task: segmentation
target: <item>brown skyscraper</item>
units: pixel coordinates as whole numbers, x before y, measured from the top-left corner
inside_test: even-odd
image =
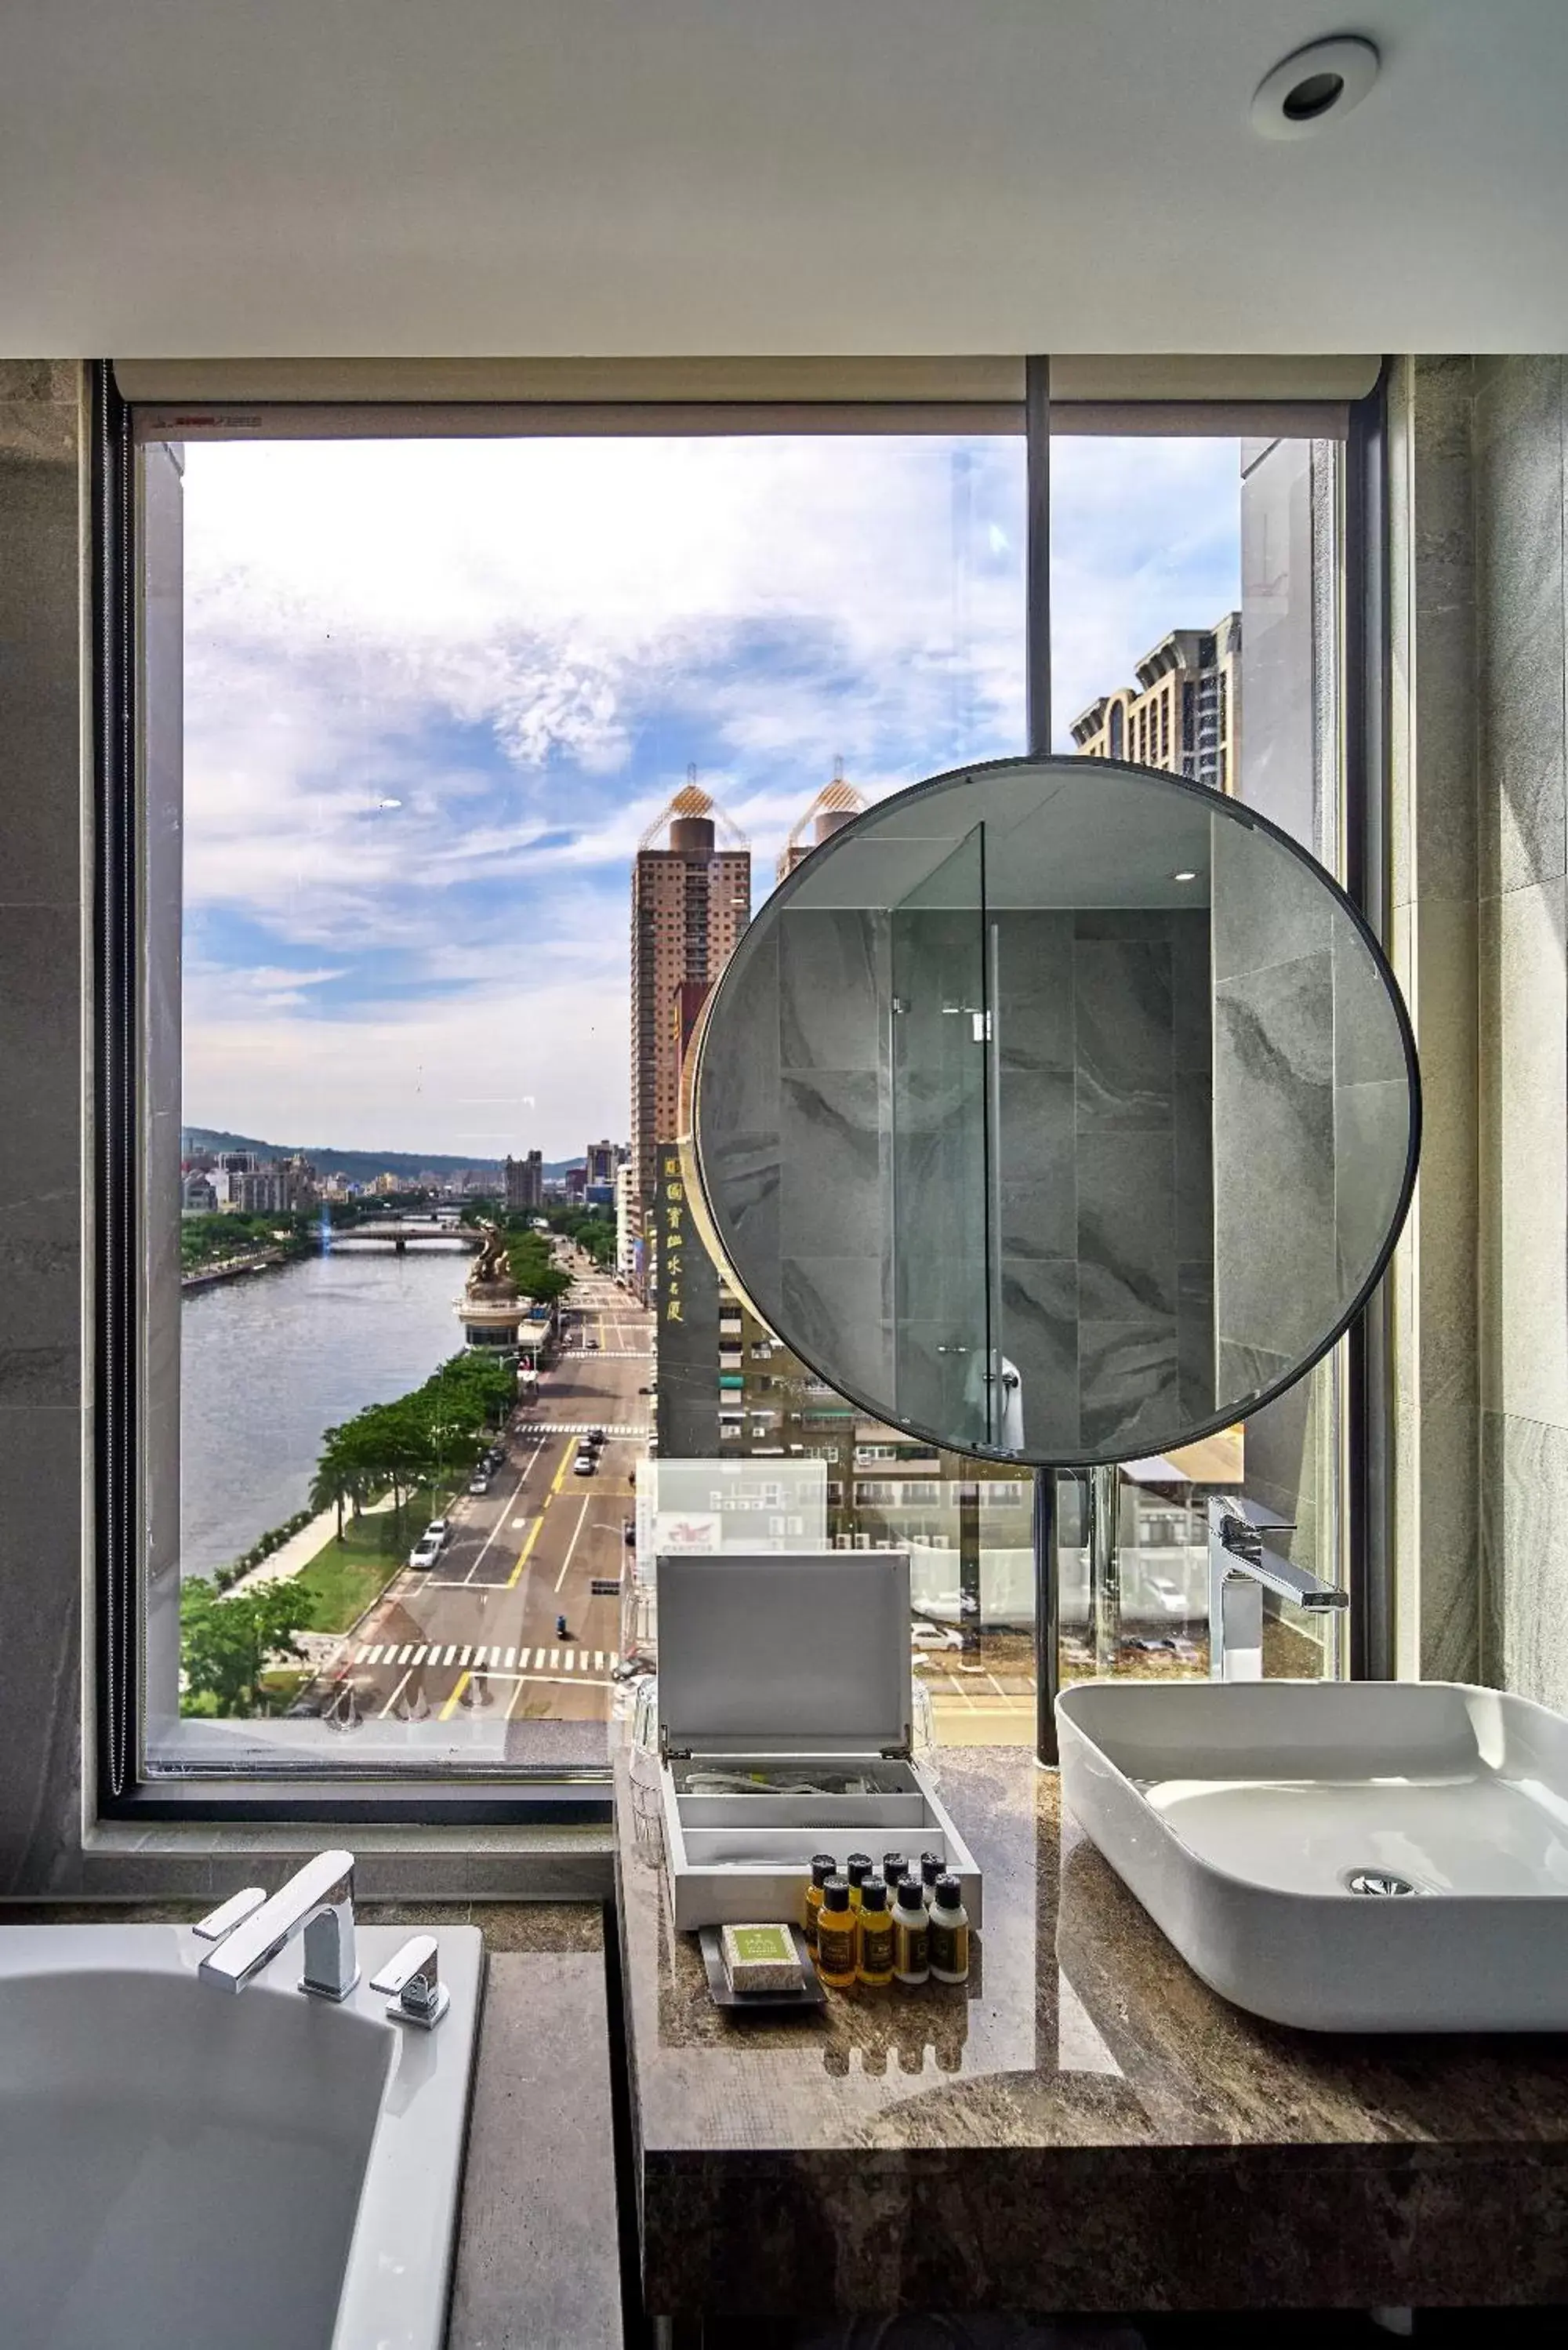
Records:
[[[632,880],[631,1152],[635,1201],[645,1209],[657,1180],[656,1147],[678,1135],[682,1048],[697,1008],[722,969],[750,919],[750,853],[741,835],[707,795],[690,782],[674,798],[645,837],[635,859]],[[668,827],[668,845],[652,845]]]
[[[1081,754],[1127,761],[1183,775],[1226,794],[1236,792],[1240,772],[1241,614],[1232,610],[1209,630],[1173,630],[1137,664],[1137,684],[1105,694],[1073,722],[1072,733]]]

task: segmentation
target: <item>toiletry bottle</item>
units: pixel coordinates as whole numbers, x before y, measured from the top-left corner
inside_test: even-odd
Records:
[[[895,1852],[884,1854],[881,1867],[882,1877],[887,1887],[889,1909],[894,1905],[898,1886],[908,1870],[908,1864],[904,1855]]]
[[[926,1983],[929,1975],[928,1916],[919,1878],[906,1875],[898,1886],[896,1905],[891,1915],[894,1935],[894,1978],[909,1987]]]
[[[928,1852],[921,1855],[920,1866],[924,1905],[929,1909],[934,1897],[934,1889],[938,1879],[946,1870],[946,1861],[942,1856]]]
[[[946,1873],[938,1878],[929,1916],[929,1957],[931,1978],[950,1984],[967,1981],[970,1965],[970,1930],[958,1878]]]
[[[874,1863],[870,1856],[863,1853],[851,1853],[847,1857],[846,1873],[850,1890],[850,1907],[857,1911],[861,1906],[863,1886],[874,1872]]]
[[[836,1875],[828,1877],[823,1887],[823,1906],[817,1919],[817,1971],[823,1983],[834,1989],[848,1989],[856,1982],[857,1964],[857,1917],[850,1908],[849,1886],[845,1878]]]
[[[802,1924],[807,1947],[815,1951],[818,1916],[823,1905],[823,1889],[828,1878],[836,1873],[836,1862],[833,1856],[818,1855],[813,1856],[810,1866],[810,1875],[805,1892]]]
[[[888,1907],[888,1889],[882,1879],[873,1877],[865,1881],[858,1921],[858,1980],[862,1984],[877,1988],[889,1983],[892,1980],[894,1954],[894,1927]]]

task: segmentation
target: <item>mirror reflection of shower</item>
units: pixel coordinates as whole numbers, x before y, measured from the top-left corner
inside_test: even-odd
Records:
[[[1390,972],[1345,897],[1303,850],[1232,799],[1164,774],[1088,757],[1001,762],[931,781],[853,816],[791,872],[753,923],[718,987],[699,1049],[693,1137],[709,1219],[741,1287],[787,1346],[870,1415],[950,1450],[1046,1463],[1112,1461],[1165,1453],[1225,1429],[1291,1383],[1344,1327],[1382,1265],[1409,1195],[1417,1115],[1413,1045]]]

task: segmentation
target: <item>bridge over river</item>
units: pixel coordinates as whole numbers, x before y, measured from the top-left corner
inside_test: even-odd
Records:
[[[436,1245],[476,1252],[482,1244],[483,1235],[472,1227],[419,1219],[379,1218],[333,1228],[323,1235],[323,1246],[333,1253],[344,1248],[369,1245],[390,1247],[401,1254],[410,1247]]]

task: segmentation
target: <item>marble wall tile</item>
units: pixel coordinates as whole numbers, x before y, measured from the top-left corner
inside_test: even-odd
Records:
[[[1212,1262],[1215,1229],[1212,1079],[1209,1068],[1178,1075],[1175,1086],[1173,1149],[1174,1214],[1174,1247],[1177,1257],[1189,1262]]]
[[[1036,1188],[1058,1199],[1057,1214],[1070,1216],[1075,1187],[1074,1167],[1076,1112],[1075,1082],[1071,1072],[1002,1068],[999,1081],[1000,1108],[998,1129],[1000,1179],[1003,1185]],[[1046,1243],[1025,1253],[1062,1253]]]
[[[1228,979],[1216,991],[1214,1092],[1217,1327],[1222,1338],[1265,1346],[1296,1356],[1311,1347],[1333,1323],[1337,1295],[1333,1189],[1332,974],[1329,956],[1322,952]]]
[[[1179,1376],[1176,1315],[1162,1318],[1147,1313],[1128,1323],[1085,1316],[1079,1326],[1078,1369],[1081,1392],[1081,1426],[1085,1444],[1101,1450],[1117,1443],[1132,1455],[1180,1424]]]
[[[1003,1255],[1052,1257],[1071,1254],[1076,1243],[1076,1156],[1064,1141],[1059,1154],[1063,1170],[1059,1181],[1024,1184],[1003,1180],[999,1188],[999,1247]]]
[[[80,759],[80,675],[78,666],[60,660],[61,642],[74,642],[78,624],[80,589],[76,521],[78,490],[74,445],[52,462],[7,448],[0,421],[0,708],[5,709],[5,855],[0,872],[0,905],[74,903],[79,890],[79,846],[73,821]]]
[[[1179,1263],[1177,1275],[1177,1331],[1179,1390],[1182,1420],[1193,1424],[1208,1419],[1219,1409],[1214,1320],[1214,1274],[1211,1262]]]
[[[1011,1072],[1072,1072],[1075,1057],[1073,963],[1073,916],[1066,911],[1003,911],[995,915],[997,997],[994,1026],[999,1064],[1004,1076]]]
[[[1558,357],[1518,358],[1477,376],[1474,431],[1480,764],[1486,821],[1482,839],[1484,888],[1504,892],[1563,875],[1568,863],[1567,730],[1564,707],[1563,363]]]
[[[1167,916],[1172,955],[1173,1065],[1178,1076],[1200,1075],[1208,1079],[1212,1069],[1211,953],[1210,924],[1208,908],[1186,912],[1173,912]]]
[[[1413,828],[1408,894],[1474,899],[1480,866],[1480,818],[1478,783],[1479,747],[1476,679],[1476,613],[1472,603],[1417,610],[1418,642],[1417,735],[1418,767],[1412,800]]]
[[[1168,1132],[1079,1135],[1077,1242],[1080,1312],[1085,1320],[1127,1324],[1145,1315],[1161,1326],[1175,1315],[1177,1301],[1177,1255],[1174,1139]]]
[[[885,1139],[880,1131],[878,1089],[875,1072],[821,1068],[813,1072],[785,1071],[781,1081],[781,1161],[784,1171],[780,1201],[780,1247],[784,1257],[830,1253],[836,1255],[881,1254],[887,1243],[883,1189]]]
[[[1049,1451],[1059,1446],[1064,1457],[1070,1458],[1079,1440],[1078,1305],[1076,1260],[1003,1257],[1001,1268],[1001,1349],[1019,1371],[1026,1442]]]
[[[1480,1435],[1481,1419],[1470,1396],[1423,1402],[1420,1430],[1422,1455],[1419,1529],[1419,1667],[1423,1679],[1474,1680],[1481,1677],[1480,1602],[1482,1487]]]
[[[1565,923],[1564,884],[1559,878],[1483,900],[1480,909],[1480,1207],[1482,1239],[1480,1263],[1482,1405],[1516,1418],[1568,1428],[1568,1241],[1563,1203],[1568,1200],[1568,981],[1564,974]]]
[[[815,1253],[784,1255],[781,1272],[781,1325],[807,1363],[831,1381],[836,1378],[868,1401],[878,1402],[893,1394],[889,1268],[879,1256]],[[822,1238],[832,1239],[832,1223],[825,1217]]]
[[[885,1050],[887,915],[870,910],[788,908],[776,926],[780,1058],[784,1068],[877,1069]]]
[[[79,1098],[80,929],[76,906],[0,905],[0,1101],[7,1105],[0,1133],[0,1405],[77,1404],[81,1400],[80,1111]]]
[[[0,1649],[0,1892],[48,1888],[72,1865],[79,1845],[80,1638],[82,1415],[67,1405],[0,1409],[0,1590],[5,1597]]]
[[[1077,1122],[1080,1136],[1092,1131],[1168,1130],[1171,1123],[1174,1062],[1171,951],[1168,941],[1078,939],[1074,949]]]
[[[1333,1081],[1337,1087],[1383,1080],[1405,1081],[1407,1071],[1397,1019],[1384,980],[1360,936],[1346,918],[1336,919],[1333,933]]]
[[[1408,1092],[1404,1078],[1337,1087],[1334,1091],[1334,1224],[1338,1295],[1345,1305],[1365,1284],[1395,1217],[1406,1169],[1409,1144]]]
[[[1559,1711],[1568,1711],[1568,1611],[1563,1596],[1563,1530],[1568,1523],[1568,1430],[1511,1415],[1483,1414],[1481,1499],[1483,1575],[1483,1660],[1487,1679]]]
[[[1211,822],[1211,943],[1213,973],[1216,983],[1273,964],[1288,962],[1329,951],[1334,910],[1314,874],[1271,837],[1218,816]]]

